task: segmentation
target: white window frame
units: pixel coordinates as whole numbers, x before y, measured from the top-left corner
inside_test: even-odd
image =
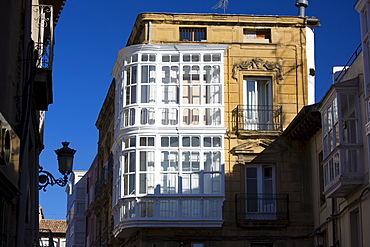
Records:
[[[277,203],[276,198],[265,202],[265,199],[276,194],[276,183],[275,166],[270,164],[261,164],[259,165],[247,165],[245,168],[245,181],[246,201],[245,207],[247,219],[276,220],[276,212]],[[251,179],[256,180],[256,191],[251,192],[248,187],[248,183]],[[265,179],[264,176],[264,168],[271,168],[271,178]],[[248,177],[248,169],[256,169],[256,178]],[[271,186],[270,191],[266,191],[266,184],[264,183],[271,180]],[[250,204],[251,202],[248,197],[248,194],[253,194],[250,199],[257,199],[256,204]],[[250,205],[255,208],[249,208]],[[266,195],[266,198],[263,196]]]

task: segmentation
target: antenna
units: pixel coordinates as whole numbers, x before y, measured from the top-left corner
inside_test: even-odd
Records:
[[[224,11],[224,15],[226,12],[227,7],[228,3],[228,0],[221,0],[213,7],[211,8],[213,9],[222,8]]]

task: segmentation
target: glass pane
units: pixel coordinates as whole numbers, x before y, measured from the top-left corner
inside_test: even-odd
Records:
[[[199,147],[200,145],[200,138],[198,137],[191,137],[191,139],[192,145],[190,146],[195,147]]]
[[[162,83],[166,83],[165,84],[169,83],[170,79],[169,81],[170,75],[170,67],[168,66],[163,66],[162,69]]]
[[[129,195],[135,194],[135,174],[129,174],[129,192],[128,190]]]
[[[179,62],[179,55],[171,55],[171,62]]]
[[[219,137],[214,137],[213,140],[213,147],[221,147],[221,138]]]
[[[167,104],[177,104],[178,102],[178,86],[169,86],[165,85],[161,87],[162,89],[162,103]]]
[[[129,172],[135,172],[136,160],[135,152],[130,152],[129,155]]]
[[[179,143],[178,145],[178,137],[170,137],[170,147],[178,147]]]
[[[136,86],[131,86],[130,89],[131,89],[131,93],[130,95],[131,97],[130,104],[135,104],[136,102]]]
[[[221,61],[221,54],[213,54],[212,57],[212,61],[217,62],[217,61]]]
[[[211,60],[211,54],[205,54],[203,58],[204,62],[210,62]]]
[[[192,57],[192,62],[199,62],[200,60],[200,56],[197,54],[193,54]]]
[[[190,147],[190,137],[183,137],[182,140],[182,146],[185,147]]]
[[[146,171],[147,169],[147,160],[146,151],[140,151],[140,171]]]
[[[147,146],[147,138],[145,137],[140,137],[140,146]]]
[[[211,147],[211,141],[212,141],[211,137],[204,137],[204,147]]]
[[[188,53],[187,55],[183,55],[183,61],[186,62],[190,62],[190,57],[191,57]],[[191,66],[187,66],[185,67],[189,67]]]
[[[124,173],[128,173],[129,170],[128,169],[129,160],[128,159],[128,153],[124,153]]]
[[[148,137],[148,146],[154,146],[154,137]]]
[[[162,55],[162,62],[169,62],[170,60],[170,56],[168,55]]]
[[[161,137],[161,147],[169,147],[169,138],[167,137]]]
[[[177,194],[177,175],[175,174],[162,174],[161,177],[161,194]]]
[[[251,168],[248,168],[246,169],[247,173],[247,178],[255,178],[256,180],[257,176],[257,168],[253,168],[255,167]]]
[[[200,169],[199,154],[199,152],[192,152],[191,155],[191,163],[192,171],[199,171]]]
[[[183,152],[182,155],[182,170],[185,171],[190,171],[190,152]]]
[[[146,194],[147,183],[146,174],[140,174],[139,179],[140,177],[139,185],[140,183],[139,193],[144,194]]]

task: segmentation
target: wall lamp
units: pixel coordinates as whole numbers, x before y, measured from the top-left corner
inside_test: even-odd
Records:
[[[42,166],[39,165],[39,190],[41,190],[46,191],[46,187],[49,185],[53,186],[56,184],[62,187],[66,186],[66,185],[68,181],[68,175],[72,172],[73,160],[76,150],[72,149],[68,147],[69,143],[70,142],[62,142],[63,147],[59,149],[55,150],[55,152],[57,155],[59,172],[63,175],[63,178],[55,179],[53,175],[49,172],[48,171],[44,171]]]

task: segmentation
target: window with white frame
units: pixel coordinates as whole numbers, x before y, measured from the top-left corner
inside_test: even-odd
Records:
[[[245,178],[246,182],[246,217],[249,219],[276,219],[276,198],[274,197],[275,191],[275,171],[274,166],[270,165],[248,165],[246,168],[246,174]]]
[[[200,167],[200,152],[198,151],[183,151],[182,154],[182,193],[185,194],[199,194],[200,192],[200,173],[199,175]]]
[[[141,68],[141,103],[155,103],[156,97],[156,66],[152,65],[142,65]]]
[[[183,124],[186,125],[198,125],[199,123],[199,109],[197,108],[184,108],[183,113]]]
[[[182,99],[182,103],[185,104],[200,104],[200,67],[197,65],[190,66],[186,65],[187,66],[183,66],[183,74]]]
[[[155,137],[147,136],[141,136],[139,139],[139,145],[142,146],[155,146]]]
[[[122,163],[124,168],[123,175],[123,181],[124,185],[123,186],[124,192],[123,194],[127,196],[127,195],[131,195],[135,194],[135,181],[136,161],[136,153],[133,149],[133,151],[125,152],[122,158],[124,158],[123,159]]]
[[[324,173],[324,185],[327,186],[340,176],[353,176],[361,171],[361,167],[359,158],[361,150],[361,141],[359,131],[359,111],[357,110],[358,106],[358,95],[355,93],[345,92],[347,93],[337,93],[335,97],[327,103],[322,114],[322,122],[323,130],[322,134],[323,142],[323,147],[324,163],[323,167]]]
[[[171,49],[163,51],[141,49],[134,54],[124,55],[123,68],[120,73],[121,83],[117,83],[119,88],[117,94],[121,99],[117,104],[120,109],[117,113],[119,129],[115,133],[122,137],[121,147],[116,146],[117,157],[115,169],[117,173],[114,177],[114,185],[115,206],[114,210],[115,224],[124,219],[141,218],[146,221],[152,218],[180,218],[197,219],[206,218],[214,220],[222,218],[222,202],[224,195],[223,187],[222,144],[224,129],[213,127],[212,131],[213,135],[206,135],[202,133],[191,135],[179,132],[175,125],[204,125],[217,125],[221,127],[223,114],[222,97],[223,93],[222,60],[222,52],[208,52],[208,47],[192,52],[185,45],[185,50]],[[129,130],[124,128],[131,128],[136,125],[141,125],[146,127]]]
[[[139,186],[140,184],[139,193],[142,194],[154,194],[155,182],[154,177],[155,173],[154,172],[155,156],[155,152],[153,151],[139,151],[139,162],[140,166],[139,173]]]
[[[155,123],[155,108],[142,108],[140,112],[140,124],[143,125],[154,125]]]
[[[161,154],[161,180],[160,182],[161,194],[177,194],[178,192],[178,151],[162,151]]]
[[[323,153],[325,159],[339,144],[339,130],[338,115],[337,98],[335,97],[328,106],[326,110],[324,111],[322,119],[323,131]]]
[[[209,104],[220,104],[221,102],[221,94],[220,96],[221,90],[220,69],[220,65],[215,65],[213,66],[204,66],[203,76],[203,80],[205,84],[204,87],[203,98],[204,96],[204,103]]]
[[[124,126],[133,126],[135,123],[135,109],[133,108],[129,109],[125,109],[124,112]]]
[[[244,125],[245,129],[252,130],[269,130],[273,126],[272,111],[272,103],[271,82],[271,78],[265,77],[256,78],[252,77],[244,77],[244,105],[243,109],[244,121]]]
[[[165,108],[163,109],[162,110],[162,117],[161,121],[162,125],[177,125],[178,123],[178,109],[176,108]]]
[[[144,62],[156,62],[156,54],[142,54],[141,57],[141,61]]]
[[[136,101],[137,82],[137,67],[135,66],[128,66],[130,67],[126,67],[126,105],[135,104],[137,100]]]

